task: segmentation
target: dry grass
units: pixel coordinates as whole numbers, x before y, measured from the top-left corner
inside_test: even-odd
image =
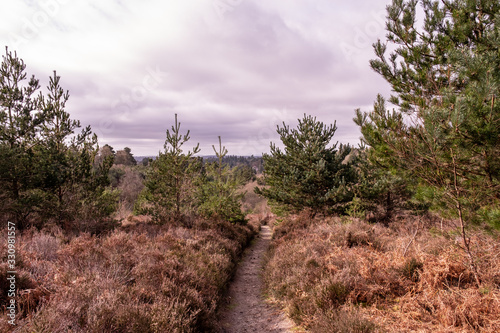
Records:
[[[342,220],[338,218],[309,220],[307,213],[286,220],[275,229],[275,236],[265,272],[265,279],[269,296],[284,306],[293,320],[314,332],[416,332],[500,332],[500,239],[498,235],[493,235],[480,231],[473,231],[472,240],[483,282],[481,288],[476,287],[464,253],[459,247],[460,241],[454,228],[428,217],[422,218],[407,216],[387,228],[379,225],[373,225],[357,220]]]
[[[51,232],[28,231],[19,236],[21,246],[18,256],[19,311],[17,332],[206,332],[217,330],[216,314],[223,293],[233,273],[240,254],[254,233],[255,226],[243,226],[222,222],[214,222],[197,220],[192,228],[157,226],[144,223],[132,223],[109,234],[100,237],[84,234],[70,239],[57,229]],[[0,331],[11,329],[1,313]],[[4,281],[6,267],[0,266],[0,281]],[[6,297],[2,293],[0,301],[5,303]]]

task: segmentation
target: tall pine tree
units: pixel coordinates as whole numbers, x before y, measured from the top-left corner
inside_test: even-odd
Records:
[[[26,83],[25,65],[23,61],[7,50],[0,67],[0,192],[3,204],[0,209],[8,219],[17,223],[19,229],[25,228],[33,221],[42,224],[55,217],[58,221],[71,223],[77,220],[98,220],[111,214],[113,210],[114,196],[105,190],[108,183],[107,173],[112,163],[106,162],[94,164],[94,159],[97,152],[97,137],[92,134],[90,127],[84,128],[80,134],[75,135],[74,130],[80,127],[80,121],[71,120],[64,107],[70,95],[60,87],[60,78],[55,74],[50,78],[47,97],[41,94],[34,98],[34,94],[39,88],[38,82],[34,77]]]

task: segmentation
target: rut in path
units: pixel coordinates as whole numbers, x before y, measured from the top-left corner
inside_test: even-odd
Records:
[[[291,321],[278,309],[266,303],[262,294],[262,288],[263,286],[261,276],[263,257],[269,246],[272,234],[268,225],[262,227],[260,233],[252,247],[248,249],[236,273],[235,279],[229,290],[230,303],[228,308],[222,318],[222,333],[263,332],[290,332],[293,325]]]

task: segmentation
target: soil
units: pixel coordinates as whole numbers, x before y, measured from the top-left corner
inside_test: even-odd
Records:
[[[233,282],[229,289],[229,293],[228,300],[229,304],[222,316],[222,327],[221,332],[226,333],[261,332],[274,332],[279,333],[290,332],[293,327],[293,323],[286,317],[282,311],[267,303],[263,295],[263,284],[261,275],[264,256],[269,246],[272,236],[271,228],[265,224],[261,230],[253,245],[247,250],[241,263],[240,264]]]

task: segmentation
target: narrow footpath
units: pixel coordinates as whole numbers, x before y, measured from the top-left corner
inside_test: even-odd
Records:
[[[235,279],[229,289],[229,297],[230,303],[226,311],[222,317],[222,333],[229,333],[258,332],[260,333],[269,332],[291,332],[293,324],[280,310],[266,303],[262,293],[263,285],[261,275],[263,259],[271,241],[272,233],[268,225],[264,225],[261,230],[253,245],[247,250],[243,259],[236,273]]]

